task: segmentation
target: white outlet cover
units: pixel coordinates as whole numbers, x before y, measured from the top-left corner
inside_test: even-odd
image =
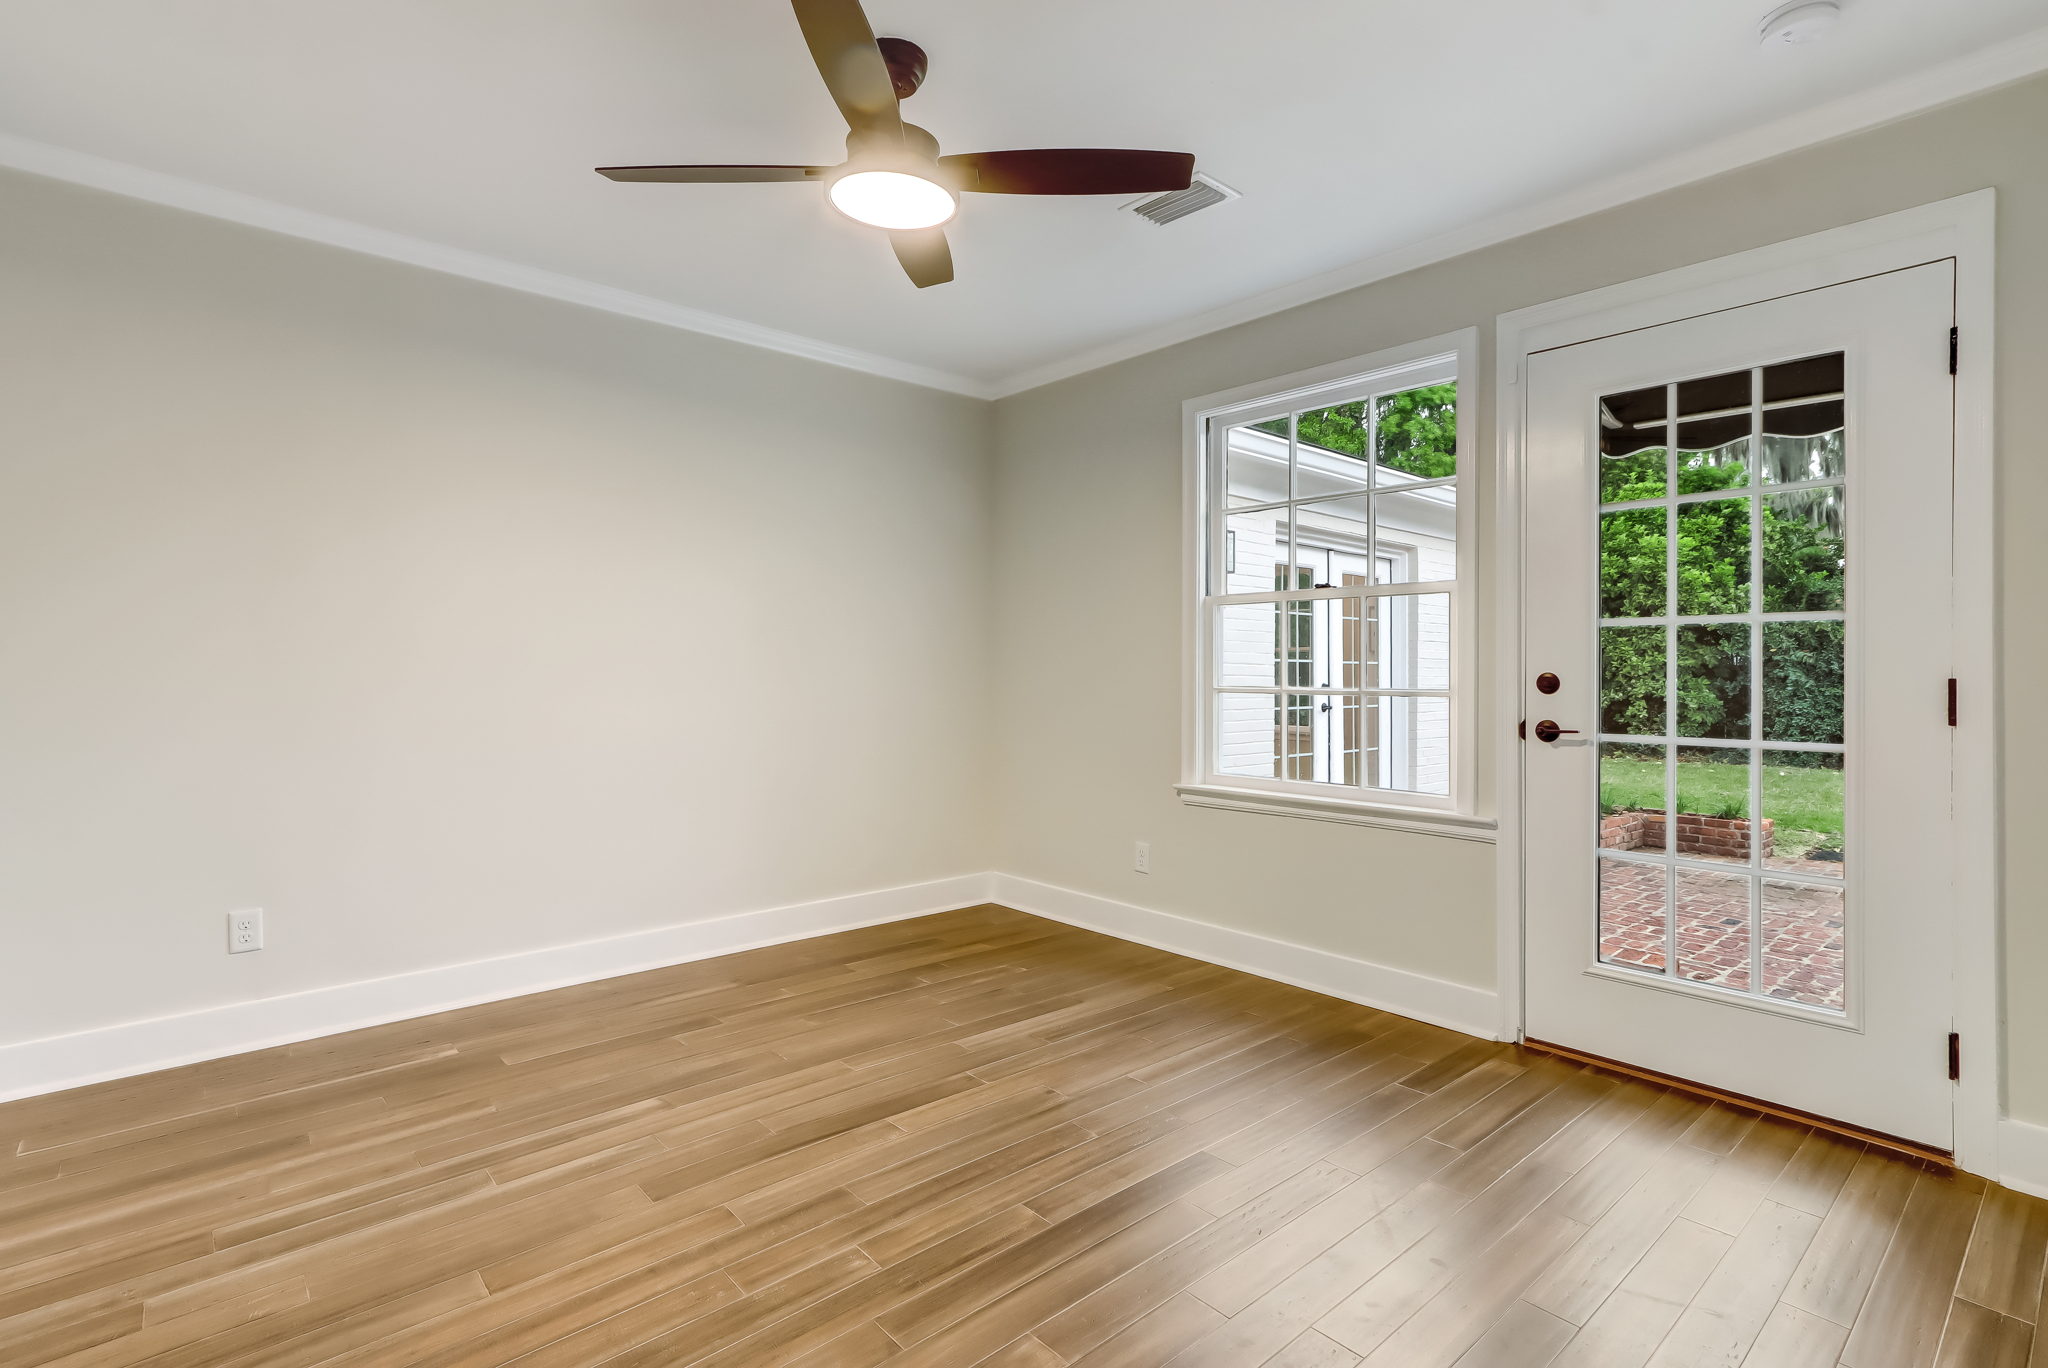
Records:
[[[261,909],[246,909],[228,913],[228,949],[230,954],[254,952],[263,949],[263,914]]]

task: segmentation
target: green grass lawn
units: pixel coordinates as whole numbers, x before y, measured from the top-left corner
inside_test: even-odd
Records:
[[[1796,857],[1817,846],[1840,850],[1843,827],[1843,775],[1840,770],[1765,766],[1763,814],[1775,822],[1775,844],[1779,854]],[[1679,810],[1718,816],[1743,816],[1747,806],[1748,768],[1743,764],[1681,762],[1678,767]],[[1608,756],[1602,760],[1602,811],[1636,808],[1662,809],[1666,802],[1664,768],[1660,761]]]

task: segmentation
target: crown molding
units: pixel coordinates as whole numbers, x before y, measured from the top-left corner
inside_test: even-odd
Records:
[[[1853,134],[2022,80],[2048,69],[2048,27],[1937,66],[1728,137],[1536,203],[1511,210],[1317,275],[1007,376],[991,387],[999,399],[1107,366],[1776,157],[1787,152]]]
[[[0,166],[566,302],[925,387],[981,399],[995,398],[991,383],[803,336],[582,279],[391,231],[69,149],[0,132]]]
[[[549,298],[971,398],[1003,398],[1273,314],[1797,150],[1920,113],[2048,70],[2048,27],[1949,62],[1542,201],[1512,210],[1289,284],[992,380],[944,371],[470,251],[0,132],[0,166],[40,175]]]

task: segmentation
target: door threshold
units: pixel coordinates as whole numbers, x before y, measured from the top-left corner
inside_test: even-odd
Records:
[[[1521,1042],[1526,1048],[1665,1086],[1705,1099],[1760,1113],[1856,1140],[1946,1169],[1955,1168],[1953,1152],[1738,1093],[1729,1092],[1691,1080],[1532,1038],[1526,1038]]]

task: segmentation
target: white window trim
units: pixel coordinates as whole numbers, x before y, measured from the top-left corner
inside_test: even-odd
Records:
[[[1477,415],[1479,330],[1469,328],[1185,401],[1183,408],[1183,735],[1179,797],[1190,805],[1383,827],[1470,840],[1493,841],[1496,822],[1481,804],[1476,775],[1477,694],[1484,672],[1477,658],[1477,595],[1483,560],[1478,541]],[[1210,767],[1212,697],[1204,554],[1212,421],[1242,423],[1312,407],[1367,382],[1387,390],[1403,388],[1402,371],[1415,372],[1418,384],[1448,363],[1454,367],[1459,386],[1457,409],[1457,573],[1452,589],[1451,724],[1451,793],[1442,799],[1416,794],[1411,801],[1329,796],[1293,782],[1218,775]]]

